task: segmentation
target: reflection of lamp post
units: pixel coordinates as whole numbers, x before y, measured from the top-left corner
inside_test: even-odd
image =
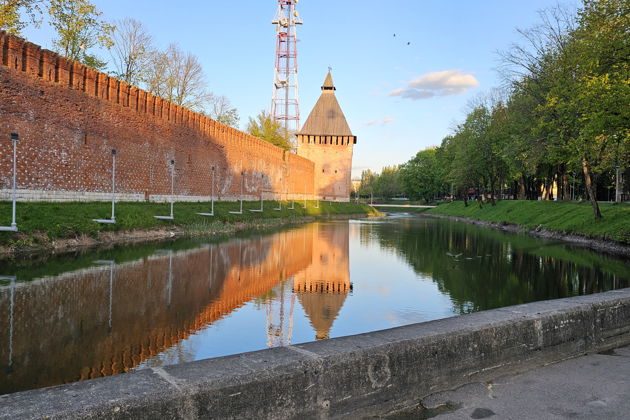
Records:
[[[109,318],[108,331],[111,332],[112,330],[112,317],[113,295],[113,275],[114,271],[115,261],[111,260],[97,260],[93,263],[100,265],[107,266],[109,267]]]
[[[0,280],[6,280],[10,281],[10,292],[9,305],[10,309],[9,318],[9,337],[8,345],[9,343],[8,363],[6,369],[7,373],[11,373],[13,370],[12,360],[13,346],[14,314],[15,293],[16,281],[16,276],[0,276]]]
[[[198,215],[211,217],[214,216],[214,195],[215,175],[215,166],[212,166],[211,170],[212,170],[211,194],[211,212],[209,213],[197,213]]]
[[[17,232],[18,230],[16,223],[16,153],[17,143],[19,140],[19,135],[16,133],[11,133],[10,138],[12,142],[13,148],[13,174],[12,197],[12,219],[11,226],[0,226],[0,231],[8,231]]]
[[[213,269],[213,252],[214,246],[211,244],[208,245],[209,249],[209,265],[208,284],[208,288],[210,292],[212,289],[212,285],[214,277],[213,274],[214,270]]]
[[[171,170],[171,187],[170,208],[170,216],[154,216],[154,218],[164,220],[173,220],[174,218],[174,213],[173,209],[174,203],[174,180],[175,170],[174,168],[175,162],[174,160],[170,160]]]
[[[169,257],[169,268],[168,272],[167,293],[167,307],[170,307],[171,303],[172,293],[173,271],[172,263],[173,261],[173,250],[156,250],[155,254],[162,255],[167,254]]]
[[[115,215],[115,182],[116,160],[116,150],[112,148],[111,152],[112,156],[112,200],[111,215],[111,219],[91,219],[97,223],[116,224]]]
[[[615,185],[616,191],[615,198],[615,202],[620,203],[621,201],[622,190],[621,189],[621,173],[619,164],[617,164],[616,169],[616,180]]]

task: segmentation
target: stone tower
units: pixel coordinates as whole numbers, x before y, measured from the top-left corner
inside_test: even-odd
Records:
[[[322,87],[322,93],[302,128],[297,134],[297,154],[315,163],[315,194],[318,199],[334,201],[349,201],[351,186],[351,176],[353,145],[356,144],[356,137],[352,133],[335,95],[335,88],[329,71]]]

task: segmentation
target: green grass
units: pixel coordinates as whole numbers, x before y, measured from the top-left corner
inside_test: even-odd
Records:
[[[455,202],[441,205],[434,209],[430,209],[427,213],[470,218],[480,220],[497,223],[522,225],[527,230],[540,227],[548,230],[566,233],[574,233],[596,238],[600,238],[617,241],[623,243],[630,243],[630,204],[599,203],[603,218],[599,220],[595,219],[589,202],[566,202],[544,201],[504,200],[498,202],[495,207],[486,202],[481,209],[476,202],[469,202],[469,206],[465,207],[463,202]]]
[[[168,215],[170,211],[169,203],[121,202],[116,205],[116,224],[100,224],[91,220],[95,218],[108,219],[111,214],[111,204],[106,202],[66,202],[62,203],[42,202],[17,203],[17,217],[18,233],[0,232],[0,245],[16,246],[37,245],[38,241],[43,241],[87,235],[97,238],[100,232],[110,232],[153,229],[173,226],[182,228],[188,232],[221,232],[230,230],[229,226],[238,223],[246,223],[254,227],[276,224],[282,219],[289,220],[312,216],[316,217],[343,214],[377,214],[376,210],[367,205],[351,203],[319,202],[319,209],[314,201],[307,201],[306,209],[303,201],[295,201],[295,210],[288,209],[286,201],[282,203],[282,211],[272,210],[279,206],[277,201],[265,201],[263,213],[253,213],[248,210],[260,208],[260,202],[243,202],[243,215],[235,215],[228,213],[239,209],[239,202],[215,202],[215,217],[198,216],[196,212],[210,212],[210,202],[174,203],[174,221],[154,219],[153,215]],[[11,202],[0,202],[0,225],[10,225],[11,209]]]

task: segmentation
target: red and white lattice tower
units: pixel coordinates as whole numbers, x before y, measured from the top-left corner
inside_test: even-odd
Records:
[[[300,118],[299,110],[298,81],[297,42],[296,26],[303,23],[299,16],[296,7],[297,0],[278,0],[278,10],[275,18],[272,22],[276,27],[277,34],[275,67],[274,84],[271,109],[271,118],[279,123],[284,129],[284,134],[288,138],[300,128],[299,124]],[[294,150],[295,148],[294,140],[291,139]]]

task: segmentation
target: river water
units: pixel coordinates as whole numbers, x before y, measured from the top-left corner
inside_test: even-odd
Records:
[[[99,377],[145,368],[366,332],[515,304],[592,293],[630,286],[630,263],[566,245],[425,216],[393,215],[387,218],[320,222],[263,234],[243,235],[207,240],[183,240],[52,258],[39,264],[29,261],[0,264],[0,394]]]

